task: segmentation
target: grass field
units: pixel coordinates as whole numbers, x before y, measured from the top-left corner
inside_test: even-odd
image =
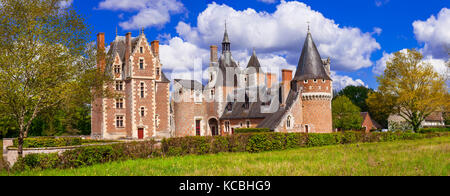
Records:
[[[254,154],[244,153],[227,153],[214,155],[192,156],[139,160],[116,162],[83,168],[67,170],[28,171],[14,175],[47,175],[106,176],[126,175],[137,176],[145,175],[154,176],[195,176],[199,175],[214,176],[220,175],[255,176],[285,176],[346,175],[371,175],[427,175],[450,176],[450,137],[441,137],[429,139],[410,141],[402,141],[394,142],[344,145],[297,149]]]

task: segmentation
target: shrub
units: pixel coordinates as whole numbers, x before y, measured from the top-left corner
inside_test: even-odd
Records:
[[[444,127],[440,128],[423,128],[418,131],[418,133],[427,133],[442,132],[450,132],[450,127]]]
[[[150,158],[158,156],[161,156],[159,149],[155,148],[156,141],[152,140],[151,141],[139,142],[122,143],[97,146],[88,146],[66,151],[59,155],[57,153],[51,154],[29,154],[24,157],[19,159],[13,166],[13,170],[36,169],[42,169],[59,168],[63,169],[70,168],[74,168],[113,161],[143,158]]]
[[[272,132],[270,129],[266,128],[239,128],[235,129],[235,131],[236,134],[247,133],[257,133]]]
[[[35,138],[25,138],[24,140],[23,147],[26,148],[35,148],[54,147],[76,146],[82,144],[82,139],[78,137],[64,137],[60,138],[46,137],[39,137]],[[14,139],[13,143],[16,148],[18,145],[18,139]]]

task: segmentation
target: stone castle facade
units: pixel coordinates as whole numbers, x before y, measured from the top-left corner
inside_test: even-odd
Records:
[[[114,90],[119,92],[122,96],[116,99],[106,98],[97,98],[92,105],[92,136],[97,138],[114,139],[122,138],[139,139],[169,137],[200,136],[228,135],[234,133],[235,128],[268,128],[276,132],[290,132],[327,133],[332,132],[332,116],[331,111],[332,89],[332,82],[330,74],[330,60],[321,58],[310,33],[308,32],[295,75],[292,70],[282,70],[282,81],[277,81],[275,74],[264,72],[254,50],[246,68],[241,68],[232,57],[231,44],[226,28],[219,56],[217,46],[211,46],[210,66],[208,70],[209,78],[205,86],[201,81],[174,79],[170,95],[170,82],[164,75],[159,58],[159,41],[154,41],[149,44],[143,32],[137,37],[132,37],[130,32],[125,37],[117,36],[111,45],[108,55],[113,57],[113,61],[107,65],[101,59],[98,64],[114,75],[116,84]],[[98,37],[98,48],[104,47],[104,34],[100,33]]]

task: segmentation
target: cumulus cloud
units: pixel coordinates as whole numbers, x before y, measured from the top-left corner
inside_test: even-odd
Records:
[[[423,51],[425,55],[430,55],[436,58],[448,58],[448,54],[450,53],[450,9],[444,8],[438,13],[437,18],[433,15],[425,21],[418,20],[413,22],[414,33],[416,38],[419,42],[424,43]]]
[[[356,80],[348,76],[340,75],[338,75],[335,71],[331,71],[331,76],[333,80],[333,89],[338,91],[348,86],[362,86],[369,87],[360,79],[356,79]]]
[[[446,63],[446,61],[442,59],[438,59],[434,58],[431,56],[425,56],[423,60],[424,63],[428,63],[431,64],[436,72],[442,74],[448,74],[448,68],[445,63]],[[377,61],[375,67],[373,68],[373,72],[377,75],[381,75],[383,74],[385,69],[386,69],[386,62],[390,60],[394,55],[393,53],[389,53],[383,52],[383,57]],[[399,51],[405,54],[407,53],[407,49],[403,49]]]
[[[178,33],[182,38],[203,48],[207,48],[212,44],[217,44],[221,42],[223,36],[224,22],[226,20],[228,24],[228,30],[232,45],[232,50],[245,50],[251,48],[256,48],[264,54],[270,54],[284,57],[291,64],[297,64],[306,35],[308,22],[310,21],[311,31],[316,44],[323,58],[331,57],[332,61],[332,69],[350,71],[372,66],[370,58],[371,54],[376,50],[380,49],[380,46],[372,36],[371,32],[363,33],[359,28],[349,27],[341,27],[332,20],[324,17],[321,13],[313,10],[305,4],[300,2],[294,1],[289,2],[281,1],[275,12],[271,13],[262,11],[258,12],[253,9],[249,8],[245,10],[236,10],[226,5],[220,5],[215,3],[209,4],[207,8],[197,17],[197,26],[192,26],[180,21],[176,28]]]
[[[183,41],[180,37],[175,37],[168,40],[168,44],[164,44],[160,45],[160,56],[161,62],[165,69],[175,70],[178,69],[188,69],[188,70],[193,68],[196,61],[206,62],[207,64],[209,57],[209,51],[205,49],[200,48],[193,44],[188,42]]]
[[[131,17],[128,21],[122,22],[119,25],[124,29],[128,30],[132,29],[136,29],[154,26],[158,26],[163,25],[169,22],[171,14],[175,14],[180,13],[184,10],[184,5],[177,0],[104,0],[98,4],[99,9],[111,10],[118,11],[122,11],[137,12],[137,14]]]

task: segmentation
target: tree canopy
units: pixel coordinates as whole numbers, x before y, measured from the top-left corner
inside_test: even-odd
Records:
[[[94,87],[98,90],[109,77],[96,69],[96,59],[95,48],[88,42],[90,33],[84,19],[71,8],[65,8],[60,5],[67,0],[0,0],[0,21],[2,25],[0,29],[0,87],[0,108],[2,113],[13,121],[19,131],[19,152],[21,156],[23,138],[27,137],[33,120],[40,115],[51,110],[72,108],[89,102],[92,97],[91,91]],[[101,51],[98,55],[102,55],[105,51]]]
[[[357,106],[353,104],[349,98],[345,96],[337,96],[332,102],[332,110],[333,124],[333,128],[343,130],[361,130],[362,118],[360,114],[361,112],[360,110]]]
[[[392,58],[386,64],[386,69],[383,75],[376,78],[379,84],[378,91],[370,94],[367,101],[369,106],[385,113],[400,115],[403,119],[413,127],[414,131],[418,130],[425,118],[433,112],[446,110],[449,106],[449,96],[445,76],[441,75],[434,70],[431,64],[423,61],[423,55],[418,51],[414,49],[404,52],[396,52]]]
[[[369,108],[366,103],[366,99],[368,98],[368,94],[371,92],[373,92],[373,90],[363,86],[348,86],[346,87],[337,93],[337,96],[345,96],[349,98],[352,102],[354,104],[360,108],[362,112],[368,112],[369,110]]]

